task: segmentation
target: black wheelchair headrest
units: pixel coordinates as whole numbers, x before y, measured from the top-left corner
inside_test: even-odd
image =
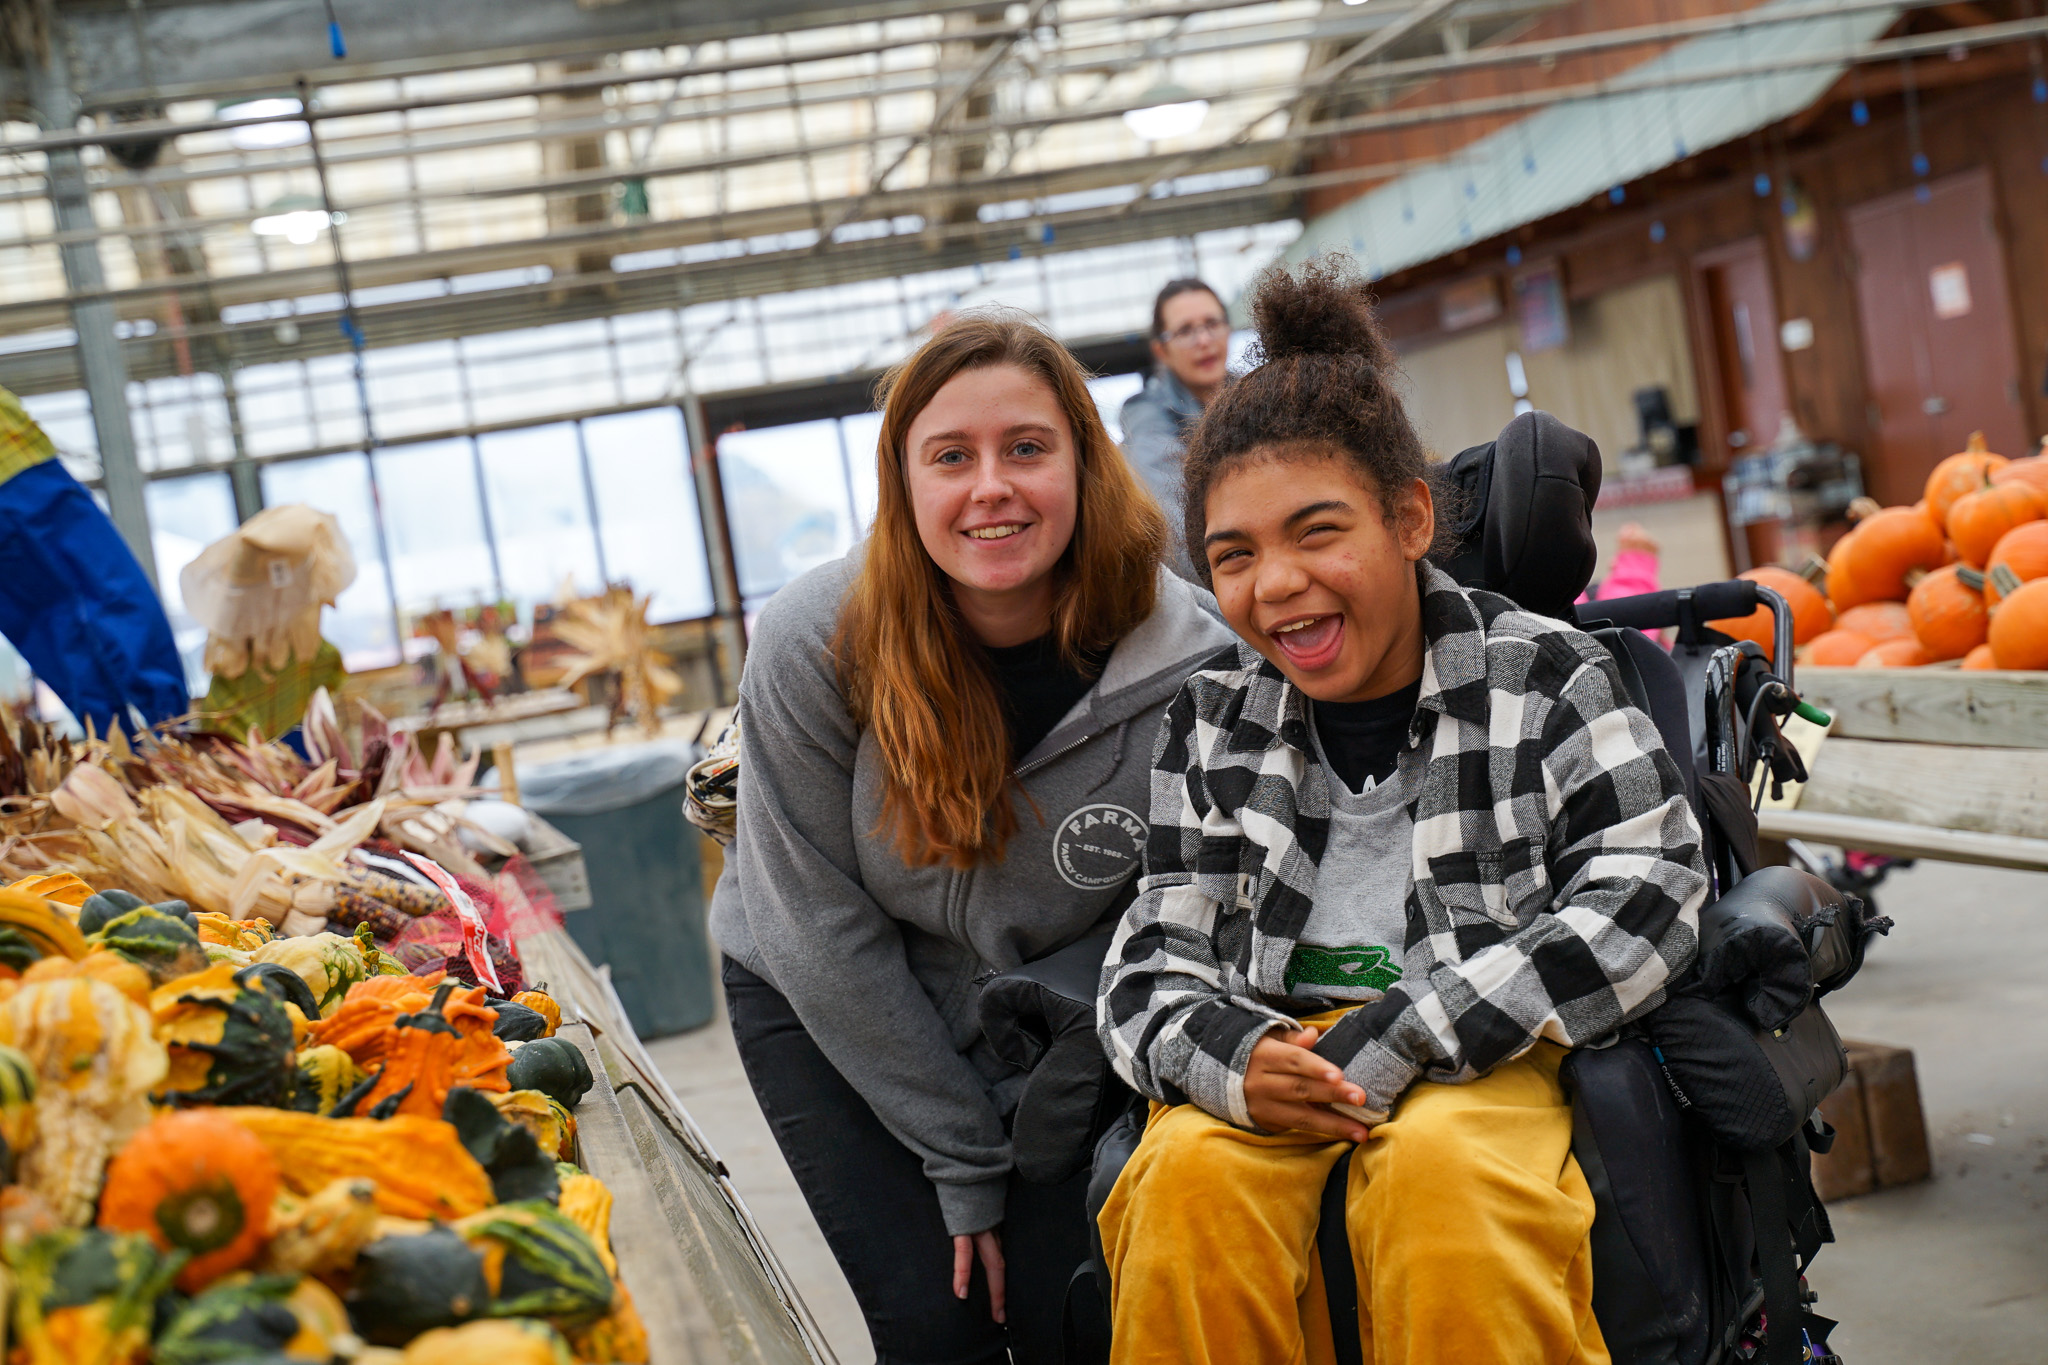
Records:
[[[1591,580],[1598,556],[1591,529],[1591,513],[1599,493],[1602,465],[1596,442],[1542,411],[1518,414],[1492,442],[1462,451],[1448,464],[1448,479],[1463,501],[1454,511],[1454,548],[1435,557],[1439,567],[1463,585],[1499,593],[1537,614],[1570,620],[1572,605]]]

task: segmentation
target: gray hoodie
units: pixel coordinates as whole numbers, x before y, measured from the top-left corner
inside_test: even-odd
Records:
[[[1182,492],[1182,464],[1186,439],[1203,412],[1203,406],[1171,371],[1161,364],[1147,379],[1142,389],[1125,401],[1120,413],[1124,454],[1166,512],[1178,535]]]
[[[1158,608],[1116,646],[1095,685],[1018,767],[1017,830],[1001,861],[967,870],[908,866],[875,830],[881,816],[882,764],[875,742],[854,725],[827,652],[859,552],[806,574],[776,594],[760,615],[740,685],[741,746],[737,833],[712,901],[711,928],[723,951],[787,996],[813,1040],[898,1138],[920,1156],[952,1235],[980,1232],[1001,1223],[1011,1153],[1003,1122],[1023,1077],[988,1051],[975,1022],[981,979],[1073,942],[1117,906],[1144,848],[1153,742],[1167,703],[1199,662],[1232,641],[1205,594],[1161,570]]]

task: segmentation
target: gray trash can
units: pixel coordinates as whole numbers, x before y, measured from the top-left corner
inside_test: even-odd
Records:
[[[616,991],[636,1032],[645,1040],[696,1028],[711,1021],[715,1007],[697,831],[682,816],[683,788],[692,753],[687,744],[661,742],[600,750],[518,770],[521,803],[581,845],[590,885],[592,907],[564,915],[570,934],[591,961],[608,965]]]

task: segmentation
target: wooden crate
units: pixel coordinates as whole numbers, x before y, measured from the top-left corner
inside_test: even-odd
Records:
[[[1851,1074],[1821,1106],[1822,1114],[1838,1133],[1832,1151],[1813,1158],[1814,1185],[1823,1200],[1831,1202],[1881,1189],[1916,1183],[1931,1178],[1931,1162],[1912,1051],[1869,1042],[1847,1042]]]
[[[2048,871],[2048,730],[2048,672],[1811,668],[1796,674],[1801,695],[1835,717],[1827,739],[1810,758],[1811,777],[1789,810],[1768,803],[1758,818],[1766,838],[1798,838],[1897,855]]]

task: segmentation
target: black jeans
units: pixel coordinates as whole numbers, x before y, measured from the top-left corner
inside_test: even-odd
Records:
[[[916,1155],[894,1137],[816,1045],[785,998],[773,986],[726,957],[722,973],[730,1023],[746,1073],[776,1140],[864,1315],[880,1365],[1056,1365],[1060,1358],[1062,1314],[1068,1280],[1088,1256],[1084,1172],[1059,1186],[1032,1185],[1012,1176],[1001,1234],[1006,1265],[1007,1328],[992,1321],[984,1278],[977,1265],[966,1301],[952,1294],[953,1252],[934,1189]]]

